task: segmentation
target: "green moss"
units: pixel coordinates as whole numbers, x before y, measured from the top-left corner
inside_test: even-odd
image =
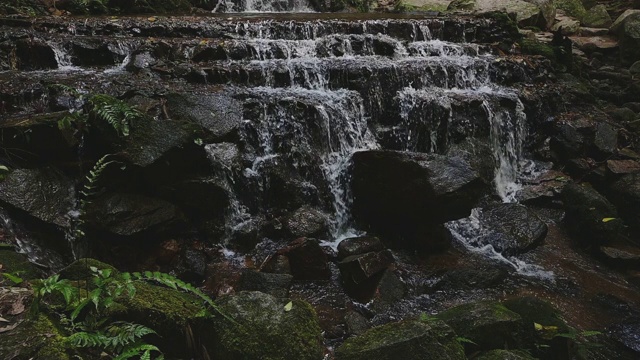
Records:
[[[88,258],[77,260],[62,270],[60,272],[60,277],[65,279],[72,280],[86,280],[92,278],[95,274],[91,271],[91,267],[94,267],[98,269],[111,269],[113,275],[117,275],[119,273],[117,269],[110,265],[94,259]]]
[[[564,11],[568,15],[580,19],[586,14],[586,10],[581,1],[582,0],[556,0],[555,3],[556,8]]]
[[[2,264],[2,272],[17,276],[25,280],[30,280],[39,278],[42,276],[42,272],[32,264],[30,263],[25,255],[19,254],[11,249],[4,250],[0,250],[0,264]],[[5,278],[0,276],[0,285],[4,282]]]
[[[281,299],[259,292],[242,292],[235,295],[220,299],[217,303],[237,324],[221,317],[203,323],[198,332],[209,335],[211,337],[204,342],[209,346],[208,350],[212,357],[226,360],[245,359],[283,360],[291,359],[304,360],[316,360],[322,358],[322,338],[317,315],[309,304],[300,300],[292,300],[292,306],[290,310],[284,309],[289,299]]]
[[[34,319],[25,321],[16,328],[6,333],[2,334],[2,341],[0,341],[0,358],[5,359],[11,359],[15,358],[41,360],[69,360],[70,358],[64,338],[51,320],[42,313]]]
[[[523,38],[520,42],[520,46],[522,54],[534,55],[538,55],[543,56],[549,59],[554,60],[556,59],[554,49],[552,46],[545,44],[534,39]]]
[[[423,321],[408,320],[395,323],[391,323],[371,329],[359,336],[348,339],[336,352],[336,360],[372,360],[396,358],[406,360],[429,359],[465,359],[464,350],[457,340],[454,331],[442,322],[437,320]]]

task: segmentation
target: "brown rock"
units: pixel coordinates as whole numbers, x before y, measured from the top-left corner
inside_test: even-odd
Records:
[[[607,160],[607,170],[614,174],[627,174],[640,172],[640,163],[634,160]]]

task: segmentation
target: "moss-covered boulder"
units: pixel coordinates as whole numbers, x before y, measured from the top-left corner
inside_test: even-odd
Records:
[[[482,354],[474,359],[479,360],[535,360],[535,358],[528,353],[524,351],[520,350],[507,350],[497,349]]]
[[[612,24],[612,20],[608,13],[605,5],[601,4],[595,6],[587,11],[585,15],[583,16],[582,21],[583,26],[597,28],[608,28]]]
[[[94,267],[101,270],[108,269],[112,271],[113,276],[118,275],[118,270],[110,265],[95,259],[89,258],[84,258],[75,261],[66,267],[62,269],[59,273],[61,278],[75,281],[80,280],[86,280],[94,276],[94,272],[90,269]]]
[[[15,328],[0,335],[0,358],[9,360],[18,359],[47,360],[69,360],[70,358],[64,339],[54,324],[47,316],[41,314],[34,319],[30,320],[25,320]]]
[[[30,263],[25,255],[17,253],[11,249],[0,249],[0,274],[8,274],[6,275],[0,276],[0,285],[10,285],[19,279],[25,280],[30,280],[38,278],[42,276],[42,272],[32,264]],[[12,276],[18,277],[12,280]]]
[[[474,342],[468,345],[468,350],[486,350],[506,348],[526,348],[531,341],[533,328],[524,321],[521,316],[497,302],[487,301],[482,301],[463,305],[452,308],[437,315],[438,319],[443,320],[455,330],[457,334]]]
[[[361,335],[347,339],[343,345],[336,352],[336,360],[389,360],[396,359],[411,360],[434,359],[448,359],[452,360],[465,359],[464,350],[457,340],[456,335],[452,329],[441,321],[426,321],[409,320],[388,324],[370,329]]]
[[[565,14],[573,17],[579,19],[581,19],[587,12],[581,0],[555,0],[554,2],[557,9],[562,10]]]
[[[213,330],[205,341],[208,351],[212,358],[229,360],[252,359],[275,360],[318,360],[323,358],[322,336],[317,316],[312,307],[306,302],[299,300],[279,299],[267,294],[259,292],[241,292],[237,294],[222,298],[216,302],[222,311],[238,323],[234,323],[224,318],[216,318]]]

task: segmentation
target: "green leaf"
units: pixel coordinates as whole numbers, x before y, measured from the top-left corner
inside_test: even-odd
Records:
[[[478,344],[471,340],[467,338],[463,337],[457,337],[456,340],[460,343],[470,343],[468,344],[478,345]]]
[[[12,282],[16,285],[21,284],[24,280],[18,276],[10,273],[3,273],[2,275]]]
[[[616,219],[617,218],[604,218],[603,217],[602,222],[607,223],[605,222],[609,222]]]
[[[285,312],[288,312],[292,310],[293,306],[293,302],[291,301],[287,303],[284,307]]]

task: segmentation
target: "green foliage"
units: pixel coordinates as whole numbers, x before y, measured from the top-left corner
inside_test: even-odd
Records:
[[[9,280],[15,285],[17,285],[21,284],[24,280],[16,274],[8,273],[3,273],[2,275]]]
[[[144,336],[157,333],[155,331],[143,325],[126,322],[113,322],[102,330],[94,332],[76,332],[67,338],[67,343],[71,346],[77,348],[96,348],[116,354],[115,359],[127,359],[135,357],[151,359],[152,352],[158,352],[157,360],[164,358],[157,347],[140,341]]]
[[[119,135],[128,136],[131,122],[136,120],[142,118],[142,114],[136,109],[124,102],[108,95],[98,94],[90,98],[89,102],[92,108],[91,112],[99,118],[109,123],[116,131]]]
[[[0,181],[4,180],[6,176],[10,172],[8,167],[3,165],[0,165]]]
[[[200,298],[215,311],[230,321],[235,322],[235,321],[222,312],[218,306],[213,301],[213,300],[201,291],[190,284],[165,273],[146,271],[144,272],[135,272],[130,275],[133,279],[158,282],[163,285],[171,288],[175,290],[182,290],[192,294]]]

